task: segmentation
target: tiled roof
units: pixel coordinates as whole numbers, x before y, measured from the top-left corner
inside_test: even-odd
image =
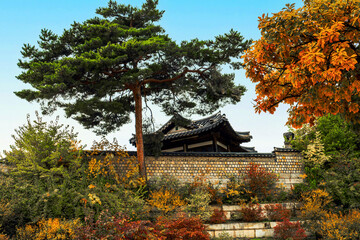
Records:
[[[274,147],[274,152],[300,152],[300,151],[290,148],[282,148]]]
[[[185,131],[171,133],[167,133],[170,129],[173,124],[172,118],[162,127],[158,131],[162,131],[164,134],[164,140],[167,140],[196,135],[216,128],[221,124],[225,124],[226,127],[232,132],[234,137],[243,142],[249,142],[252,137],[249,132],[237,132],[233,129],[225,115],[219,111],[215,114],[211,116],[198,120],[193,121],[188,125],[184,127],[189,130]]]

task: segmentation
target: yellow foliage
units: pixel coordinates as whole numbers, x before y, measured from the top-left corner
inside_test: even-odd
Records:
[[[90,200],[90,203],[94,205],[94,204],[99,203],[97,204],[101,205],[101,201],[99,197],[94,194],[89,193],[88,196]]]
[[[308,192],[302,195],[302,198],[303,204],[300,210],[301,210],[301,216],[303,219],[316,220],[320,219],[328,212],[324,209],[328,204],[332,202],[332,199],[330,195],[326,191],[319,189],[317,189],[310,192]]]
[[[74,239],[75,234],[74,230],[80,223],[79,219],[73,220],[60,220],[57,218],[53,219],[43,219],[39,221],[36,225],[26,225],[25,227],[17,229],[17,239],[42,240],[50,239],[59,240]]]
[[[326,213],[324,218],[321,223],[321,227],[320,232],[324,239],[331,240],[345,240],[358,239],[360,235],[360,213],[358,210],[354,210],[345,215],[341,213],[338,214],[334,213]]]
[[[95,180],[101,177],[105,178],[109,178],[115,181],[117,184],[125,186],[127,188],[134,188],[145,185],[145,179],[141,178],[139,174],[139,165],[135,157],[130,157],[124,148],[118,145],[117,141],[115,139],[112,143],[105,139],[103,139],[99,142],[94,144],[90,155],[91,159],[89,162],[87,173],[89,179]],[[126,174],[120,174],[116,167],[122,166],[126,169]],[[101,151],[106,154],[103,156],[98,156]]]
[[[181,197],[176,193],[172,190],[167,190],[162,188],[158,191],[151,192],[150,194],[150,198],[148,201],[149,205],[155,207],[166,214],[180,207],[185,205],[185,201],[181,199]]]
[[[320,167],[330,159],[330,157],[325,154],[324,145],[321,141],[320,132],[316,131],[316,138],[310,142],[311,143],[307,146],[307,150],[304,153],[304,160],[306,163],[310,163],[312,166],[316,166]]]

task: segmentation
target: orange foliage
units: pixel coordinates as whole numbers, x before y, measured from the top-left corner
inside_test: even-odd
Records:
[[[185,205],[185,203],[177,193],[176,193],[172,190],[160,189],[159,191],[155,191],[150,193],[150,198],[148,201],[151,206],[155,207],[166,215],[167,214],[179,208],[180,207]]]
[[[32,239],[36,240],[55,239],[61,240],[62,239],[74,239],[75,233],[75,229],[79,226],[80,222],[78,219],[74,220],[59,220],[58,218],[50,219],[45,220],[45,219],[40,220],[36,225],[26,225],[25,227],[17,229],[17,239]]]
[[[345,215],[341,213],[338,214],[334,213],[326,213],[325,217],[321,223],[320,235],[322,235],[324,239],[331,240],[358,239],[360,232],[360,212],[357,210],[353,210]]]
[[[299,127],[305,123],[313,123],[316,118],[328,114],[335,114],[342,113],[350,120],[358,120],[360,89],[359,72],[360,47],[358,43],[360,39],[360,0],[345,1],[339,0],[330,1],[326,0],[306,0],[303,7],[296,9],[293,4],[287,4],[283,10],[270,16],[264,14],[259,20],[259,26],[262,36],[244,56],[244,60],[246,68],[246,75],[256,84],[256,112],[274,112],[280,103],[290,104],[288,123],[295,127]]]

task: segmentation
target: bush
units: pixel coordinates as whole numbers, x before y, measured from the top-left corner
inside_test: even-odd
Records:
[[[4,234],[1,234],[0,232],[0,240],[9,240],[9,237]]]
[[[11,170],[6,177],[0,177],[0,203],[7,203],[7,211],[0,210],[0,223],[4,232],[11,237],[15,234],[16,227],[20,228],[31,222],[37,222],[40,217],[47,219],[49,218],[82,219],[91,212],[96,218],[103,209],[107,209],[113,214],[120,212],[127,213],[130,218],[137,219],[147,217],[146,202],[143,197],[145,193],[144,181],[139,177],[137,164],[115,141],[111,143],[104,139],[99,143],[95,143],[92,152],[88,152],[88,157],[76,141],[76,134],[56,122],[45,123],[37,114],[37,120],[32,122],[28,119],[28,123],[16,130],[17,136],[14,136],[15,142],[10,151],[5,153],[7,159],[12,165]],[[124,175],[119,175],[115,168],[117,164],[126,165],[130,170]],[[103,156],[99,156],[100,150],[106,150]]]
[[[319,233],[323,238],[328,240],[349,239],[358,239],[360,231],[360,212],[357,210],[352,210],[347,214],[337,213],[339,214],[333,213],[327,213],[324,218],[321,222],[321,225]]]
[[[6,233],[11,236],[15,234],[16,227],[21,227],[30,222],[34,222],[38,221],[40,216],[46,218],[57,218],[61,217],[70,218],[74,218],[84,216],[83,208],[79,201],[83,195],[80,189],[87,188],[81,183],[82,173],[84,169],[81,163],[82,159],[82,148],[78,146],[76,139],[76,133],[60,124],[56,121],[48,123],[42,121],[41,117],[37,113],[37,120],[32,122],[28,116],[27,123],[16,130],[16,136],[13,136],[15,143],[9,147],[12,149],[4,152],[6,158],[12,166],[5,182],[0,182],[0,200],[9,203],[9,209],[0,219],[0,225],[2,225]],[[73,191],[75,187],[78,191]]]
[[[187,204],[184,207],[184,211],[190,216],[195,217],[193,216],[198,217],[204,221],[208,220],[211,215],[211,212],[209,204],[211,200],[210,195],[207,191],[205,191],[197,190],[189,196],[186,200]]]
[[[274,228],[274,239],[283,240],[291,239],[294,240],[301,240],[306,238],[305,230],[302,228],[299,222],[293,223],[290,222],[289,219],[285,218],[284,217],[283,222],[278,223]]]
[[[291,210],[284,208],[283,205],[279,204],[271,204],[269,205],[265,205],[265,209],[267,218],[271,221],[279,221],[285,218],[289,219],[291,215]]]
[[[199,176],[195,176],[193,180],[190,184],[188,188],[187,194],[189,195],[199,191],[204,192],[208,192],[209,195],[212,203],[222,204],[222,198],[220,188],[220,183],[218,182],[214,184],[203,174]]]
[[[230,176],[229,179],[226,184],[226,187],[223,187],[222,190],[223,194],[224,202],[230,204],[237,204],[245,202],[250,200],[250,194],[249,196],[248,191],[245,187],[243,179],[237,176]]]
[[[161,215],[168,216],[173,213],[177,210],[186,203],[181,199],[179,195],[172,190],[162,189],[158,191],[152,192],[151,191],[150,196],[148,201],[149,205],[155,207],[158,212],[159,210]]]
[[[148,239],[165,240],[176,240],[180,239],[195,240],[209,240],[209,237],[205,227],[199,218],[189,218],[182,216],[176,219],[160,218],[153,223],[149,221],[132,221],[123,214],[118,214],[113,216],[107,211],[103,211],[96,222],[92,216],[87,217],[84,225],[80,227],[76,230],[76,239],[84,240],[91,239],[105,239],[109,238],[117,240],[143,240]]]
[[[241,210],[239,210],[242,214],[242,220],[246,221],[244,222],[249,222],[262,221],[264,218],[261,206],[258,204],[253,204],[251,203],[241,208]]]
[[[276,181],[278,180],[278,178],[276,174],[269,172],[264,168],[263,168],[256,164],[252,163],[250,163],[247,169],[247,171],[244,177],[245,186],[249,191],[250,196],[254,198],[262,199],[266,199],[274,190]]]
[[[27,224],[26,226],[17,229],[16,239],[21,240],[29,240],[34,239],[38,240],[57,239],[74,239],[75,235],[75,230],[79,224],[79,220],[71,220],[69,221],[57,219],[42,219],[34,225]]]
[[[155,228],[161,231],[162,235],[167,240],[178,240],[182,239],[191,240],[210,240],[209,235],[204,224],[202,223],[201,219],[194,217],[188,218],[183,216],[173,220],[169,220],[164,218],[159,219],[156,223]]]
[[[91,215],[85,218],[85,224],[76,229],[75,238],[80,240],[97,239],[108,239],[108,238],[116,240],[134,240],[157,239],[164,239],[161,235],[160,231],[156,230],[153,225],[150,221],[131,221],[129,218],[122,214],[118,214],[114,216],[105,210],[106,211],[101,212],[97,220],[94,220],[93,216]]]
[[[209,222],[213,224],[223,223],[226,222],[226,218],[225,213],[221,207],[220,211],[219,209],[214,209],[214,210],[210,218]]]

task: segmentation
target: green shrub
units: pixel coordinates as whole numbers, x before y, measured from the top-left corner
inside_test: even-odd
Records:
[[[211,210],[209,204],[211,200],[210,195],[207,191],[203,191],[199,190],[193,193],[187,198],[186,199],[187,203],[184,207],[184,211],[189,215],[198,217],[203,220],[208,220],[211,215]]]
[[[41,219],[58,218],[72,219],[77,218],[82,219],[91,212],[96,218],[103,209],[108,209],[112,213],[123,212],[134,219],[141,219],[147,217],[146,207],[144,183],[138,176],[138,169],[136,165],[129,161],[128,155],[114,143],[104,141],[94,145],[94,150],[87,158],[81,146],[77,145],[76,134],[56,122],[45,123],[38,115],[37,120],[32,122],[28,119],[28,123],[16,130],[17,136],[14,136],[15,142],[10,151],[5,152],[6,159],[12,164],[11,170],[5,178],[0,178],[0,203],[4,202],[8,203],[8,210],[4,212],[0,210],[0,224],[5,233],[11,236],[15,234],[16,227],[20,228],[29,223],[35,223]],[[114,166],[117,161],[122,161],[125,160],[131,170],[124,176],[119,176],[116,172]],[[114,148],[114,156],[105,154],[99,161],[93,161],[95,153],[99,152],[103,146]],[[100,168],[94,168],[95,164],[102,164]],[[91,171],[95,169],[100,172]]]

